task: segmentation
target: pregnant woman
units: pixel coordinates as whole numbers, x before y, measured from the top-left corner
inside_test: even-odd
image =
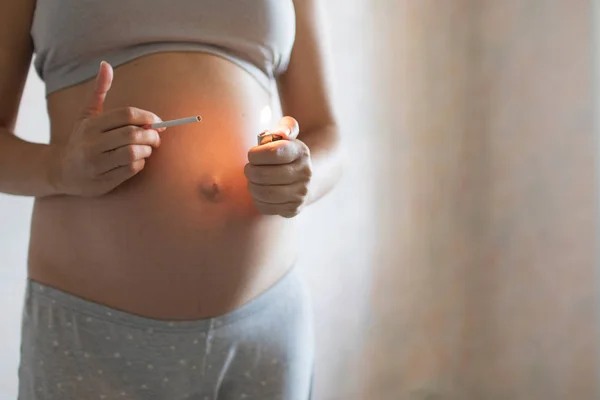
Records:
[[[326,194],[335,184],[341,172],[340,139],[328,92],[328,72],[319,0],[188,0],[182,1],[2,0],[0,39],[0,193],[34,197],[25,303],[23,312],[19,391],[19,400],[123,399],[198,400],[304,400],[309,398],[313,365],[313,336],[309,295],[294,265],[297,258],[293,217]],[[29,143],[12,134],[32,55],[36,70],[45,83],[51,135],[49,144]],[[148,124],[201,114],[202,122],[152,130]],[[257,134],[266,128],[276,128],[286,139],[257,146]],[[266,105],[274,111],[269,121],[261,121]]]

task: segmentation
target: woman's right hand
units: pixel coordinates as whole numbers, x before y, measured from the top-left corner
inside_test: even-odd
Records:
[[[103,62],[96,78],[94,89],[81,114],[67,143],[57,148],[59,170],[56,184],[63,194],[90,197],[99,196],[109,192],[125,181],[137,174],[144,168],[146,159],[152,154],[152,150],[160,145],[159,131],[143,127],[162,120],[159,117],[148,111],[132,107],[127,107],[103,112],[103,104],[112,83],[113,75],[112,67],[107,63]]]

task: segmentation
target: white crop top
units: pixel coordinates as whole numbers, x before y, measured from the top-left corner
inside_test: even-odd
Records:
[[[94,77],[97,73],[100,61],[105,60],[115,66],[122,64],[144,55],[164,51],[195,51],[208,52],[226,58],[248,71],[265,87],[269,88],[272,80],[287,69],[295,37],[296,29],[294,0],[37,0],[31,32],[35,54],[34,65],[37,72],[46,85],[46,94],[77,84]]]

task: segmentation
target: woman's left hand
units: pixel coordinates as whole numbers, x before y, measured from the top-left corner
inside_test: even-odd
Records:
[[[298,122],[290,117],[284,117],[272,133],[283,134],[285,139],[253,147],[248,154],[248,163],[245,167],[245,175],[248,180],[248,188],[254,203],[261,214],[268,215],[278,215],[288,218],[296,216],[301,210],[307,201],[312,170],[310,152],[308,146],[296,138],[299,130]]]

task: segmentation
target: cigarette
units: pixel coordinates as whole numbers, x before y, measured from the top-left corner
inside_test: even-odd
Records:
[[[202,119],[202,117],[198,115],[196,116],[190,117],[173,120],[160,122],[161,123],[155,123],[148,126],[152,129],[156,129],[165,128],[186,124],[200,122]]]

